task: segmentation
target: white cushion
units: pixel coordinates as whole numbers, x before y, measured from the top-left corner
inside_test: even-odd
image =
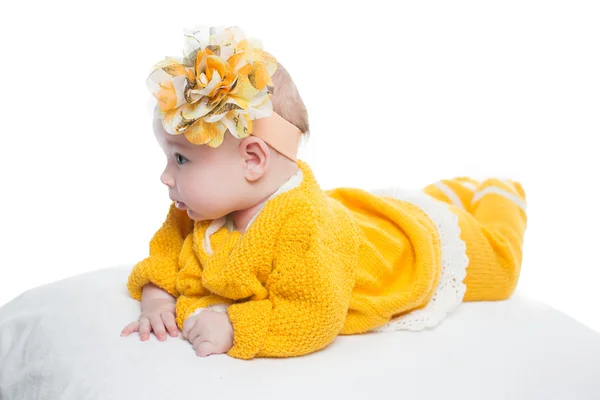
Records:
[[[182,335],[160,343],[153,334],[149,341],[140,341],[137,332],[125,338],[120,337],[121,329],[139,316],[139,302],[129,297],[125,286],[131,265],[95,271],[29,290],[0,308],[0,398],[4,400],[43,399],[241,399],[303,399],[309,396],[355,399],[579,399],[600,399],[600,335],[569,317],[543,304],[527,299],[517,293],[511,300],[492,303],[465,303],[436,329],[420,332],[399,332],[340,337],[325,350],[305,357],[278,359],[237,360],[224,355],[199,358]]]

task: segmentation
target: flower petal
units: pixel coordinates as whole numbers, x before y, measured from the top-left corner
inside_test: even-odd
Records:
[[[205,50],[203,50],[198,52],[196,57],[195,64],[195,70],[196,76],[197,76],[201,75],[199,74],[205,71],[206,64],[206,60],[205,60],[207,55]]]
[[[267,52],[263,51],[261,55],[261,59],[265,64],[265,66],[271,77],[276,71],[278,66],[278,62],[274,56]]]
[[[270,95],[266,95],[263,97],[258,96],[253,101],[248,107],[248,112],[251,119],[258,119],[268,117],[273,114],[273,110],[272,103],[270,99]]]
[[[260,91],[264,88],[271,79],[268,71],[263,61],[258,61],[253,64],[253,68],[252,72],[248,75],[248,79],[257,90]]]
[[[229,46],[224,46],[226,47],[221,47],[221,50],[219,55],[223,60],[227,60],[227,61],[235,54],[235,50],[234,48]]]
[[[210,97],[210,94],[217,86],[221,81],[221,77],[217,71],[213,71],[210,82],[206,86],[205,88],[200,90],[199,93],[206,95]]]
[[[210,34],[210,30],[208,26],[200,25],[196,25],[189,28],[183,28],[184,36],[184,53],[187,54],[191,53],[197,49],[202,49],[208,45],[208,38]]]
[[[236,138],[241,139],[248,137],[252,132],[252,121],[248,115],[239,113],[235,111],[230,111],[225,117],[220,120],[225,125],[226,125],[230,133]]]
[[[184,93],[187,83],[187,79],[188,75],[187,71],[183,65],[169,61],[165,61],[155,64],[159,67],[151,72],[146,81],[147,86],[152,95],[157,98],[162,111],[166,111],[181,106],[185,101]]]
[[[219,147],[222,143],[227,130],[227,127],[223,124],[221,122],[217,122],[215,125],[219,133],[210,141],[206,144],[211,148],[215,148]]]
[[[214,45],[227,46],[231,46],[236,47],[237,43],[238,43],[245,38],[245,34],[242,29],[236,26],[233,26],[225,28],[224,26],[218,26],[216,27],[211,27],[210,32],[210,44]]]
[[[245,34],[241,28],[237,26],[230,26],[229,29],[233,36],[233,40],[237,43],[238,43],[245,38]]]
[[[231,56],[227,61],[232,68],[235,73],[237,74],[241,68],[248,64],[244,57],[244,53],[242,52],[238,52]]]
[[[234,89],[230,92],[230,96],[237,101],[237,102],[242,108],[247,109],[249,103],[254,97],[260,93],[250,82],[247,76],[239,76],[238,81]]]
[[[165,113],[164,117],[162,122],[164,130],[170,134],[175,135],[179,134],[175,129],[176,126],[179,125],[182,119],[180,113],[180,109],[174,109]]]
[[[227,99],[227,100],[213,109],[210,113],[206,115],[203,119],[208,122],[215,122],[221,120],[228,112],[233,111],[245,111],[232,99]]]
[[[218,71],[220,78],[226,75],[226,69],[232,72],[230,67],[228,63],[223,61],[220,57],[216,56],[207,56],[206,59],[206,74],[209,81],[212,80],[212,75],[214,71]]]
[[[175,107],[180,107],[181,105],[186,104],[185,95],[185,89],[187,85],[188,81],[187,79],[187,75],[183,75],[175,77],[172,81],[175,90],[177,98],[177,102]]]
[[[215,135],[219,133],[218,129],[215,126],[215,124],[207,123],[202,119],[198,119],[191,125],[187,128],[184,134],[188,141],[194,144],[205,144],[213,140]]]
[[[215,26],[210,28],[209,39],[209,45],[220,45],[232,39],[225,26]]]
[[[167,111],[176,108],[177,102],[177,94],[172,82],[169,81],[165,83],[159,83],[160,88],[155,95],[159,107],[162,112]]]
[[[209,113],[215,106],[208,106],[208,98],[204,97],[198,102],[191,104],[186,104],[182,107],[181,111],[184,118],[189,119],[197,119],[203,117]]]

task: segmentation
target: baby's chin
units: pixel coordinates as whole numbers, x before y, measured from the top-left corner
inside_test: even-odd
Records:
[[[202,222],[210,219],[206,217],[201,215],[193,210],[192,210],[188,208],[186,211],[188,216],[191,219],[198,222]]]
[[[218,219],[218,217],[214,218],[199,213],[195,211],[188,208],[186,211],[189,218],[197,222],[211,221],[214,220]]]
[[[187,204],[180,202],[177,203],[177,208],[182,209],[180,210],[185,210],[189,218],[197,222],[212,221],[222,217],[223,215],[217,214],[219,215],[214,215],[216,213],[212,213],[213,215],[207,215],[204,213],[200,213],[190,208]]]

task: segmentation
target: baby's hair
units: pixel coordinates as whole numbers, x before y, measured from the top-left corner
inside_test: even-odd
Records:
[[[307,139],[309,135],[309,129],[308,112],[296,86],[287,70],[278,61],[278,67],[272,77],[274,88],[274,92],[271,98],[273,106],[273,111],[280,115],[284,119],[300,129]]]

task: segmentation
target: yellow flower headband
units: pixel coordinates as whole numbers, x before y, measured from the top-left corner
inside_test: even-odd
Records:
[[[262,44],[257,38],[246,39],[243,31],[237,26],[224,29],[213,27],[207,33],[207,27],[201,26],[193,29],[184,29],[184,58],[168,57],[154,65],[147,81],[148,88],[158,102],[157,106],[164,130],[173,135],[184,134],[189,142],[200,145],[205,144],[214,148],[221,146],[227,129],[236,138],[242,139],[252,134],[258,137],[295,162],[298,143],[303,132],[273,111],[270,97],[274,92],[272,77],[278,66],[276,59],[270,54],[262,50]]]

